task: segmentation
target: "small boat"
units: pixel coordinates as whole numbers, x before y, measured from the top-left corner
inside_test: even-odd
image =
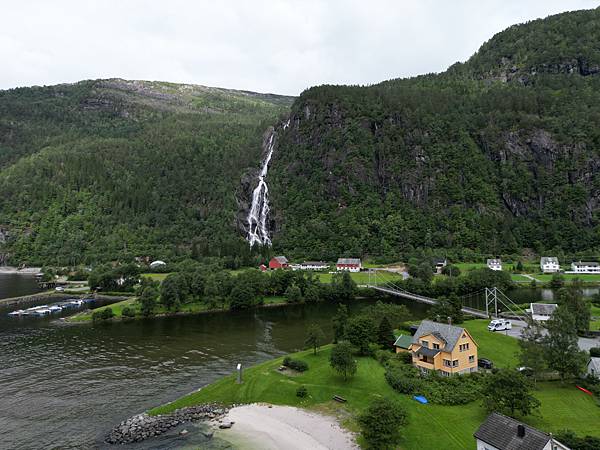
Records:
[[[8,314],[10,316],[20,316],[24,314],[26,312],[23,310],[15,310],[17,311],[13,311]]]
[[[48,308],[39,308],[41,309],[36,309],[33,313],[37,315],[42,316],[51,314],[52,311]]]
[[[58,312],[62,311],[63,308],[57,305],[53,305],[48,308],[51,312]]]

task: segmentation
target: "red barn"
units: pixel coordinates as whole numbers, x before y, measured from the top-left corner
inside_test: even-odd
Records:
[[[285,269],[289,268],[289,263],[286,257],[284,256],[274,256],[269,262],[269,268],[273,270],[274,269]]]

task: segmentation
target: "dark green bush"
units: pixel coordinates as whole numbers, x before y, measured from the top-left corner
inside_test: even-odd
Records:
[[[293,359],[290,357],[285,357],[283,361],[283,365],[291,369],[299,372],[303,372],[308,370],[309,368],[308,364],[305,361]]]
[[[124,307],[121,313],[122,317],[131,318],[135,317],[136,314],[134,309],[128,306],[127,306],[125,307]]]
[[[113,318],[114,314],[113,310],[109,307],[102,310],[93,312],[92,317],[92,321],[96,322],[109,320]]]
[[[397,448],[396,444],[400,436],[400,427],[408,423],[407,412],[403,406],[396,402],[385,398],[379,398],[374,401],[358,418],[362,434],[369,448],[380,449]]]
[[[308,392],[307,388],[303,385],[299,387],[298,388],[296,392],[296,396],[300,398],[304,398],[308,396]]]

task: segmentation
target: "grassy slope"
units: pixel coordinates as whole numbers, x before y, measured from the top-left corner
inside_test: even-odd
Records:
[[[349,429],[358,429],[351,416],[362,410],[377,396],[394,397],[409,409],[410,422],[403,432],[402,449],[460,449],[472,447],[474,443],[472,435],[486,415],[478,401],[461,406],[420,405],[409,396],[397,394],[385,381],[383,367],[371,358],[358,358],[358,370],[356,376],[346,382],[330,369],[328,362],[330,347],[326,346],[315,356],[309,351],[300,352],[296,356],[307,361],[310,367],[309,371],[297,376],[284,375],[277,371],[283,358],[276,359],[245,370],[243,384],[237,385],[233,375],[222,379],[172,403],[153,409],[152,414],[164,413],[180,407],[211,401],[230,403],[266,402],[276,404],[306,407],[338,415]],[[526,422],[547,431],[555,432],[566,427],[583,434],[600,435],[600,410],[593,399],[577,390],[571,384],[539,383],[535,395],[542,401],[541,416],[527,418]],[[486,321],[476,320],[465,324],[480,346],[480,356],[489,357],[499,366],[516,366],[517,343],[515,339],[497,333],[493,334],[485,330]],[[310,395],[308,399],[299,399],[294,393],[300,385],[305,385]],[[348,399],[348,404],[340,405],[330,399],[335,393]]]

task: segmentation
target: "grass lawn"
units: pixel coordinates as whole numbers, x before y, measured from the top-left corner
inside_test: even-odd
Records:
[[[590,330],[592,330],[596,331],[600,330],[600,307],[593,305],[591,307],[592,322],[591,320],[590,325]],[[596,316],[596,320],[592,319]]]
[[[402,275],[392,272],[387,272],[387,271],[382,274],[378,275],[376,281],[376,277],[373,273],[371,276],[371,284],[385,284],[385,282],[393,280],[402,280]],[[369,272],[350,272],[351,277],[357,285],[365,285],[369,283]],[[332,281],[333,274],[326,272],[315,272],[315,274],[322,283],[331,283]]]
[[[461,326],[467,329],[478,345],[478,357],[490,359],[494,364],[495,367],[517,367],[518,364],[517,355],[519,348],[517,339],[506,335],[501,332],[491,332],[487,330],[487,326],[490,320],[479,319],[466,321]]]
[[[152,280],[161,282],[171,273],[145,273],[141,274],[141,277],[148,278],[152,279]]]
[[[577,278],[584,283],[600,283],[600,274],[562,274],[564,281],[571,281]],[[543,282],[551,282],[553,274],[535,274],[533,276]]]
[[[329,367],[330,346],[325,346],[315,357],[310,350],[294,354],[309,364],[309,371],[291,376],[277,371],[282,362],[280,358],[246,369],[243,376],[244,382],[236,385],[234,374],[222,379],[174,402],[151,410],[151,414],[166,413],[178,408],[206,402],[217,401],[225,404],[263,402],[281,405],[299,406],[338,416],[344,425],[353,431],[359,428],[352,417],[363,410],[376,398],[382,396],[395,399],[404,405],[409,413],[409,423],[403,430],[400,445],[402,449],[456,449],[473,448],[474,442],[472,434],[487,416],[479,401],[460,406],[422,405],[413,400],[411,396],[396,393],[384,380],[384,368],[372,358],[357,357],[358,367],[356,375],[346,381]],[[592,398],[576,389],[572,384],[540,383],[534,393],[542,402],[541,417],[525,418],[526,422],[547,431],[555,432],[567,427],[581,434],[600,435],[600,409]],[[493,358],[499,366],[501,361],[512,361],[512,351],[516,345],[506,345],[510,337],[490,333],[488,339],[482,339],[480,324],[470,323],[468,328],[478,336],[482,355],[493,354]],[[308,389],[309,397],[302,400],[295,395],[297,388],[302,385]],[[339,395],[347,399],[347,403],[342,405],[331,400],[333,395]],[[507,354],[502,357],[493,353],[498,350]]]

